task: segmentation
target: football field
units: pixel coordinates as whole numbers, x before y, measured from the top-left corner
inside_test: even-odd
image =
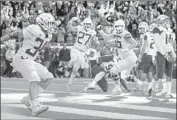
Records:
[[[161,119],[176,120],[176,98],[171,99],[164,99],[164,96],[159,97],[155,96],[152,98],[146,98],[141,91],[134,91],[135,87],[134,83],[127,83],[131,90],[131,93],[125,93],[122,95],[112,95],[111,91],[114,87],[111,81],[109,81],[109,91],[106,93],[104,93],[99,90],[97,90],[91,93],[84,93],[83,90],[85,86],[91,79],[85,79],[79,78],[74,81],[72,88],[72,92],[68,92],[66,85],[69,79],[55,79],[52,84],[45,93],[41,94],[43,103],[44,104],[49,106],[49,110],[46,112],[41,114],[36,118],[32,117],[31,113],[20,101],[28,92],[29,83],[25,80],[21,78],[3,78],[1,81],[1,120],[8,119],[18,119],[16,120],[23,119],[21,120],[29,119],[33,120],[44,119],[48,120],[51,119],[53,120],[58,119],[92,119],[131,119],[135,120],[140,119],[140,120],[144,119],[148,120],[152,119],[153,120]],[[172,93],[176,97],[176,80],[173,80]]]

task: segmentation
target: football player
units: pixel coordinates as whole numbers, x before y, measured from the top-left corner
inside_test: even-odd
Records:
[[[152,24],[151,26],[150,24],[149,30],[150,31],[144,34],[143,42],[140,52],[140,57],[142,60],[142,56],[141,58],[142,55],[144,60],[143,59],[144,64],[143,62],[143,66],[142,69],[143,67],[144,78],[147,78],[148,79],[148,83],[150,83],[152,80],[154,76],[155,72],[155,63],[156,49],[154,40],[152,32],[153,28],[156,27],[156,24]],[[146,92],[147,86],[145,86],[144,91],[145,92]]]
[[[68,86],[68,89],[70,92],[71,88],[72,82],[76,76],[77,73],[79,69],[80,68],[84,69],[89,67],[87,58],[87,54],[86,53],[88,49],[91,45],[94,46],[100,46],[100,44],[96,36],[96,32],[93,29],[93,24],[91,19],[89,18],[85,18],[82,24],[76,27],[70,26],[72,30],[73,31],[77,31],[77,37],[74,45],[71,50],[71,59],[69,63],[69,68],[72,68],[72,72],[70,77],[69,82],[67,86]]]
[[[112,65],[108,65],[108,70],[109,68],[110,73],[117,75],[119,73],[123,71],[126,71],[126,74],[124,74],[124,78],[121,79],[123,79],[128,78],[131,70],[132,68],[135,64],[137,60],[137,58],[133,50],[133,48],[135,48],[137,44],[135,40],[134,40],[129,32],[125,30],[125,24],[123,20],[117,20],[114,24],[114,32],[111,34],[105,34],[101,29],[98,31],[103,38],[105,43],[109,46],[111,47],[115,47],[118,49],[118,53],[121,59],[117,62],[113,62],[115,63]],[[119,79],[115,79],[115,88],[113,89],[113,93],[121,94],[120,81]],[[137,84],[142,85],[142,82],[135,78],[136,79],[134,79]]]
[[[142,82],[143,80],[143,84],[146,85],[146,81],[147,83],[145,75],[143,72],[143,66],[146,60],[145,58],[147,50],[145,45],[146,45],[148,44],[144,44],[147,39],[147,35],[146,34],[148,31],[149,27],[147,23],[145,22],[141,22],[138,27],[140,35],[140,39],[141,45],[140,50],[140,54],[138,58],[138,65],[136,69],[138,77]]]
[[[12,39],[16,39],[23,40],[22,43],[23,43],[21,47],[15,55],[12,64],[15,70],[19,71],[23,76],[25,79],[29,80],[30,84],[29,89],[29,94],[22,99],[21,102],[27,106],[32,112],[33,117],[34,116],[38,116],[39,114],[44,112],[48,110],[50,108],[47,106],[43,106],[39,100],[39,94],[43,92],[50,84],[54,77],[53,76],[43,65],[34,61],[38,55],[40,51],[44,48],[47,43],[51,41],[52,37],[52,32],[55,24],[55,20],[53,16],[51,14],[47,13],[43,13],[36,17],[36,24],[29,25],[27,28],[10,33],[9,33],[5,35],[1,38],[1,42],[8,41],[6,40]]]
[[[165,73],[167,82],[166,83],[166,89],[163,89],[161,92],[161,94],[166,94],[167,99],[168,98],[171,97],[171,92],[172,80],[171,82],[172,77],[174,62],[176,58],[176,55],[173,46],[170,41],[170,37],[167,31],[168,28],[170,28],[170,20],[168,16],[164,15],[159,15],[156,20],[155,20],[158,26],[153,29],[153,33],[156,49],[157,47],[156,64],[156,74],[154,78],[156,80],[152,80],[152,81],[148,88],[148,96],[151,96],[152,94],[152,88],[156,83],[158,80],[163,78],[164,73]]]

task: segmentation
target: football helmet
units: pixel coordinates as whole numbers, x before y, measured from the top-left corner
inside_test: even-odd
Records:
[[[140,33],[143,34],[147,32],[149,28],[148,24],[145,22],[141,22],[138,27]]]
[[[39,15],[38,15],[36,19],[36,23],[46,31],[51,32],[54,28],[56,23],[55,22],[55,18],[53,17],[54,16],[49,13],[43,13]]]
[[[158,19],[155,19],[155,21],[158,25],[163,27],[166,28],[170,28],[171,24],[170,22],[170,18],[166,15],[160,15],[156,18]]]
[[[122,20],[119,20],[115,21],[114,25],[114,29],[118,35],[119,34],[122,33],[125,29],[125,22]]]
[[[93,28],[93,24],[91,19],[89,18],[87,18],[83,20],[83,25],[85,29],[92,29]]]
[[[158,26],[154,23],[152,23],[149,27],[149,31],[152,32],[155,27],[156,27]]]

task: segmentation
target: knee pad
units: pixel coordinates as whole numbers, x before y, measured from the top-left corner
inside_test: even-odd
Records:
[[[103,92],[107,92],[108,90],[108,83],[106,79],[105,78],[104,76],[98,83],[97,81],[98,86],[102,89]]]

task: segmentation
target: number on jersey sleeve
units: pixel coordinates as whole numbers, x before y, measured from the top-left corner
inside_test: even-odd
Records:
[[[48,42],[43,40],[44,39],[38,38],[36,38],[35,42],[39,42],[41,44],[39,46],[35,46],[32,48],[26,50],[26,53],[33,57],[37,54],[37,52],[43,49],[44,47]]]
[[[88,43],[92,35],[87,33],[85,33],[81,31],[79,31],[78,36],[78,43],[85,45]]]

